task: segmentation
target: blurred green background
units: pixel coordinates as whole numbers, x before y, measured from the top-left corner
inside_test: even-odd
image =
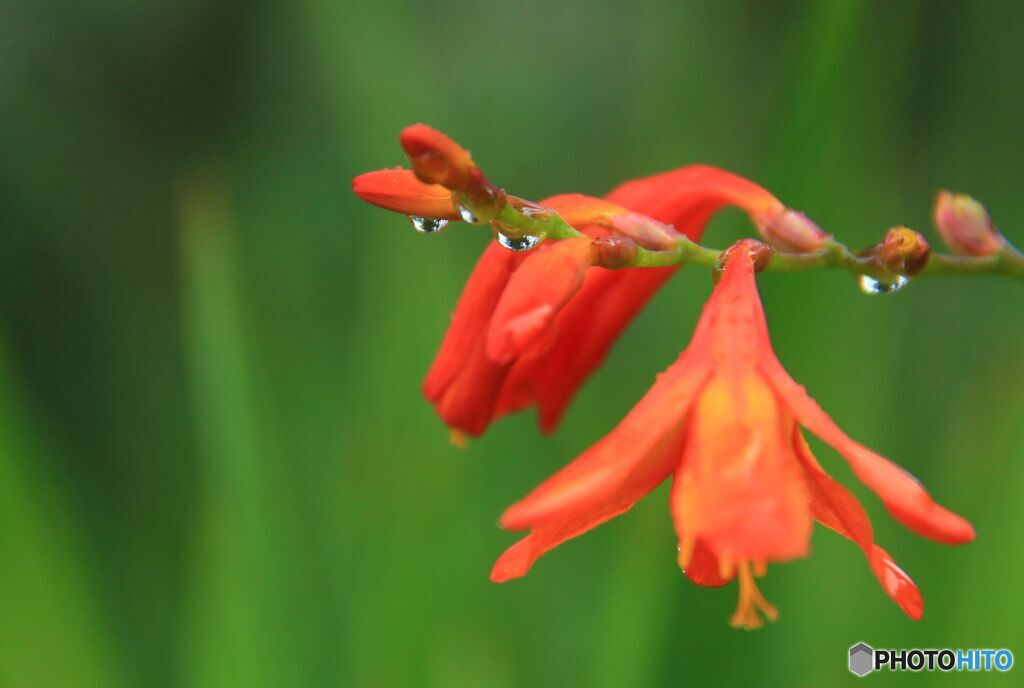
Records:
[[[850,434],[905,465],[978,528],[978,542],[956,550],[925,542],[894,524],[829,449],[819,459],[865,500],[880,541],[915,578],[926,597],[926,618],[915,624],[883,595],[857,548],[828,531],[816,531],[813,558],[773,568],[761,587],[782,612],[781,621],[752,634],[727,627],[737,590],[699,590],[680,575],[664,487],[624,516],[546,556],[526,579],[498,587],[486,580],[492,561],[518,536],[496,529],[499,512],[613,426],[685,344],[711,283],[705,271],[685,270],[647,309],[577,399],[557,436],[541,438],[529,413],[503,422],[459,452],[418,389],[486,232],[462,226],[432,237],[415,234],[403,218],[357,202],[348,183],[356,173],[403,163],[396,136],[403,125],[425,120],[466,144],[494,181],[527,198],[567,191],[601,194],[620,181],[696,161],[717,164],[754,178],[852,245],[867,245],[900,222],[928,232],[933,194],[943,185],[979,196],[1013,241],[1024,244],[1024,48],[1020,4],[985,2],[603,2],[237,2],[225,0],[39,0],[0,4],[0,613],[0,686],[622,686],[852,683],[845,651],[858,640],[880,647],[1007,647],[1020,652],[1024,638],[1024,499],[1024,287],[998,278],[923,280],[890,297],[867,297],[840,272],[765,276],[762,290],[779,357]],[[710,227],[706,243],[723,246],[752,229],[739,213],[724,213]],[[907,675],[874,675],[878,683],[913,681]]]

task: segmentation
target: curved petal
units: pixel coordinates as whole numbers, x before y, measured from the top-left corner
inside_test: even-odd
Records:
[[[780,201],[764,188],[749,180],[721,169],[704,165],[692,165],[641,179],[625,182],[608,194],[607,200],[648,216],[658,221],[673,224],[677,230],[696,240],[704,224],[714,212],[726,205],[739,207],[748,213],[756,223],[767,217],[772,217],[785,207]]]
[[[619,447],[615,441],[607,441],[615,435],[615,431],[535,491],[531,496],[509,509],[502,517],[501,526],[513,529],[531,527],[530,533],[503,553],[492,568],[491,581],[502,582],[525,575],[537,558],[567,540],[582,534],[608,520],[629,510],[635,503],[669,476],[677,463],[682,434],[676,430],[662,436],[655,442],[628,454],[613,454]],[[606,465],[617,457],[621,460],[622,466],[614,467]],[[535,496],[545,504],[528,502]],[[578,480],[577,484],[565,484],[566,480]],[[607,482],[594,482],[603,475]]]
[[[587,236],[543,244],[529,254],[509,280],[495,308],[487,335],[487,354],[495,362],[501,364],[509,363],[550,331],[554,319],[559,311],[579,289],[594,255],[593,243]]]
[[[548,197],[542,202],[542,206],[557,212],[565,222],[577,229],[582,230],[590,225],[604,221],[615,216],[630,212],[621,206],[606,200],[581,194],[568,193]]]
[[[427,399],[436,405],[439,414],[448,426],[478,436],[491,420],[495,404],[509,367],[497,364],[487,358],[484,346],[486,334],[493,312],[510,278],[523,259],[523,255],[505,249],[493,242],[484,252],[464,288],[441,346],[423,383],[423,392]]]
[[[923,614],[923,602],[920,592],[908,575],[899,568],[885,550],[875,544],[872,525],[868,516],[857,498],[825,472],[811,452],[799,428],[794,426],[793,441],[796,454],[807,476],[812,498],[811,507],[816,520],[854,542],[862,548],[874,574],[885,591],[912,619],[919,620]]]
[[[584,504],[616,503],[619,493],[635,491],[630,486],[638,482],[646,485],[649,478],[649,457],[678,436],[678,429],[707,374],[707,369],[688,349],[659,378],[655,384],[614,430],[504,513],[500,521],[503,528],[515,530],[535,526],[544,519],[555,518]],[[661,475],[655,484],[665,477]]]
[[[442,186],[435,184],[425,184],[419,180],[411,170],[399,169],[387,169],[360,174],[352,180],[353,191],[363,200],[383,208],[408,215],[438,219],[457,220],[461,219],[452,199],[451,192]]]
[[[935,503],[927,492],[916,479],[903,469],[849,438],[807,393],[805,389],[792,380],[774,356],[767,356],[760,365],[779,394],[803,426],[834,448],[847,459],[858,478],[878,495],[892,515],[912,531],[928,538],[948,544],[958,544],[974,540],[974,529],[968,521]]]
[[[484,340],[480,340],[475,344],[462,362],[453,380],[437,395],[430,400],[435,403],[436,411],[448,427],[474,437],[480,435],[485,431],[493,416],[495,401],[508,372],[508,367],[496,364],[486,355]]]
[[[615,270],[593,267],[587,271],[582,287],[573,298],[555,317],[553,336],[542,356],[525,356],[514,363],[496,411],[499,417],[534,403],[538,404],[538,422],[543,432],[552,432],[557,425],[575,393],[592,371],[600,365],[621,333],[658,289],[670,278],[676,268],[655,268]]]

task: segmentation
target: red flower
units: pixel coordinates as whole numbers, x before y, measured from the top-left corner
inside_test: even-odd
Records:
[[[538,248],[520,255],[493,244],[483,254],[462,293],[444,341],[424,381],[423,392],[455,434],[480,435],[492,421],[508,413],[537,404],[540,427],[546,432],[555,428],[577,388],[602,361],[619,335],[677,267],[609,270],[594,265],[601,253],[579,241],[543,242]],[[573,194],[552,197],[542,202],[590,239],[613,233],[629,236],[648,249],[669,249],[680,233],[697,240],[709,219],[722,207],[732,205],[745,210],[766,238],[786,250],[815,250],[828,236],[801,214],[787,209],[763,187],[717,168],[691,166],[620,185],[604,201]],[[451,192],[492,209],[505,198],[479,171],[468,152],[448,137],[424,125],[414,125],[402,131],[401,142],[413,166],[413,171],[387,170],[360,175],[353,182],[354,191],[365,200],[406,214],[449,220],[460,218]]]
[[[555,247],[544,244],[527,254],[513,254],[491,245],[479,261],[459,301],[445,340],[425,380],[424,393],[450,428],[479,436],[494,419],[536,403],[539,408],[539,423],[544,431],[553,431],[575,391],[604,358],[619,335],[677,267],[610,270],[591,266],[583,276],[582,286],[577,285],[578,272],[571,274],[578,291],[569,298],[561,291],[557,304],[532,293],[549,291],[550,270],[540,267],[511,282],[512,275],[538,261],[548,263],[547,252]],[[781,203],[763,188],[727,172],[709,167],[693,166],[622,185],[605,198],[609,202],[662,223],[674,225],[675,230],[697,240],[711,216],[725,205],[739,205],[759,223],[785,210]],[[569,223],[593,238],[609,232],[590,223],[600,214],[594,205],[575,195],[551,197],[540,204],[558,210]],[[504,297],[534,303],[539,310],[518,338],[495,334],[510,323],[499,317],[505,309],[498,305]]]
[[[500,582],[525,575],[535,560],[548,550],[625,511],[670,475],[674,477],[670,503],[679,540],[679,565],[699,585],[717,586],[739,577],[740,599],[732,625],[751,628],[761,624],[759,611],[774,619],[777,611],[760,596],[753,577],[764,572],[768,562],[786,561],[807,554],[812,523],[817,521],[856,542],[864,551],[870,566],[885,591],[911,617],[919,620],[924,609],[918,588],[874,541],[871,523],[857,499],[822,470],[802,437],[801,425],[841,452],[859,479],[874,491],[896,519],[918,534],[950,545],[972,540],[975,532],[969,522],[937,505],[910,474],[847,437],[784,370],[772,350],[754,278],[756,253],[765,247],[747,239],[728,251],[723,275],[704,311],[690,345],[616,429],[502,515],[502,527],[531,532],[499,557],[491,579]]]

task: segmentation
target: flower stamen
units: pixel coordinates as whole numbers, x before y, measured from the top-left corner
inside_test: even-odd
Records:
[[[458,429],[452,428],[449,434],[449,440],[452,445],[460,449],[466,448],[468,439],[466,433]]]
[[[737,570],[740,592],[738,605],[736,610],[730,619],[730,625],[736,628],[742,628],[750,630],[759,628],[763,625],[762,612],[769,621],[776,621],[779,615],[777,609],[766,600],[760,592],[756,584],[750,561],[743,561],[738,564]],[[755,567],[759,566],[755,562]]]

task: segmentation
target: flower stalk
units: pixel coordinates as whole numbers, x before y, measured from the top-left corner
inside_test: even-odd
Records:
[[[1024,279],[1024,254],[1006,242],[998,253],[986,256],[958,255],[931,253],[920,270],[912,274],[906,270],[893,270],[883,264],[874,252],[858,253],[833,238],[828,238],[819,251],[804,253],[776,251],[762,270],[769,272],[798,272],[822,269],[842,269],[857,277],[866,276],[885,282],[892,281],[900,277],[996,275]],[[524,214],[513,200],[523,205],[528,202],[509,196],[493,219],[501,225],[503,233],[517,236],[530,235],[544,239],[559,240],[583,236],[554,211],[545,209],[543,213]],[[656,250],[638,247],[633,260],[608,267],[614,269],[696,265],[715,267],[719,265],[723,251],[701,245],[681,235],[673,248]],[[472,212],[487,216],[486,210],[467,205]],[[528,208],[541,208],[528,203]]]

